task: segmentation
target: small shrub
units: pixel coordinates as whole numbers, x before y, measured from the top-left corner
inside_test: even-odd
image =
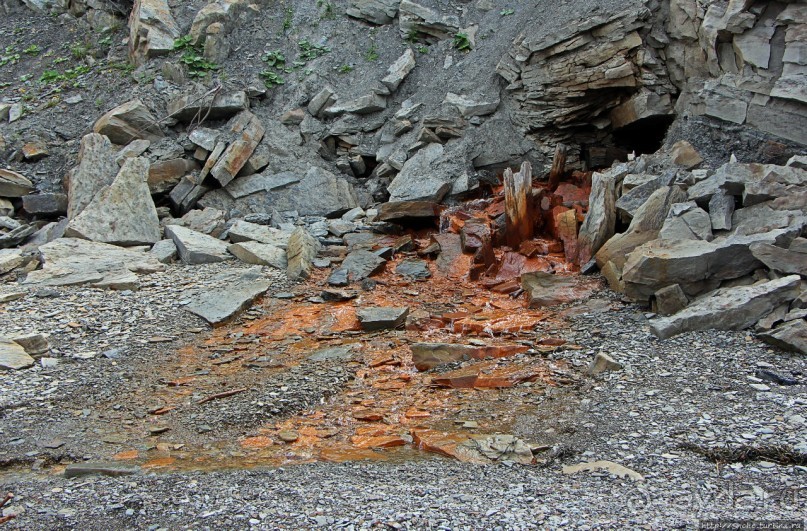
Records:
[[[41,52],[41,48],[36,44],[32,44],[22,52],[28,55],[34,55],[32,56],[39,55]]]
[[[453,43],[454,48],[460,51],[470,51],[472,48],[470,40],[467,34],[462,32],[459,32],[454,36]]]

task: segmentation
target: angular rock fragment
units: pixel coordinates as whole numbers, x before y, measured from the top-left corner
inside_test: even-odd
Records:
[[[672,315],[684,309],[689,302],[689,300],[679,284],[673,284],[655,292],[653,300],[653,311],[662,316]]]
[[[286,251],[273,245],[251,241],[244,241],[246,242],[231,244],[228,248],[229,252],[242,261],[250,264],[263,265],[269,265],[276,268],[286,270],[288,265],[286,255]]]
[[[371,23],[379,25],[388,24],[393,21],[398,11],[400,0],[351,0],[350,5],[346,11],[346,14],[351,17],[365,20]]]
[[[375,253],[361,249],[351,251],[342,263],[341,267],[335,272],[336,276],[333,278],[343,278],[350,282],[357,282],[371,276],[381,270],[387,261],[375,254]],[[343,285],[340,280],[338,284],[331,285]]]
[[[191,210],[202,197],[211,190],[208,187],[200,183],[198,179],[187,174],[170,192],[169,197],[171,203],[180,214],[184,214]]]
[[[423,260],[413,259],[409,259],[398,263],[395,269],[396,274],[415,280],[424,280],[432,276],[427,262]]]
[[[235,278],[227,286],[206,291],[194,297],[189,304],[185,306],[186,310],[201,317],[214,326],[225,323],[235,317],[241,312],[251,306],[254,300],[266,292],[272,285],[271,281],[260,279],[259,275],[249,272],[239,278]]]
[[[453,181],[460,175],[455,166],[438,166],[438,162],[442,160],[445,155],[445,148],[440,144],[432,144],[419,151],[402,166],[401,171],[389,185],[390,202],[413,201],[420,201],[439,202],[451,191]]]
[[[50,343],[46,335],[38,333],[33,333],[25,335],[12,337],[12,340],[23,348],[27,354],[33,357],[40,357],[49,351],[51,347]]]
[[[284,172],[276,174],[256,174],[237,178],[229,183],[226,187],[227,192],[236,199],[250,195],[259,192],[265,191],[267,192],[281,189],[301,181],[302,177],[298,174],[294,172]]]
[[[219,138],[217,145],[211,154],[202,171],[201,177],[204,178],[208,172],[219,181],[222,186],[226,186],[235,178],[252,154],[263,137],[265,130],[259,119],[249,111],[242,111],[228,123],[227,134]]]
[[[174,48],[174,41],[182,35],[180,29],[172,15],[167,0],[135,0],[130,17],[130,30],[129,43],[130,55],[136,64],[141,65],[148,59],[170,53]]]
[[[33,366],[35,361],[25,350],[23,347],[14,341],[0,336],[0,370],[18,370],[27,368]]]
[[[713,230],[731,230],[732,226],[732,217],[735,207],[735,200],[733,196],[725,194],[721,189],[711,197],[708,205],[708,209],[712,227]]]
[[[614,360],[611,356],[603,353],[598,353],[592,362],[586,370],[586,374],[591,376],[610,371],[617,371],[622,369],[622,365]]]
[[[22,197],[34,191],[33,183],[19,173],[6,169],[0,169],[0,197],[6,197],[13,198]]]
[[[295,281],[308,278],[313,270],[313,261],[316,257],[321,245],[318,240],[311,235],[304,227],[298,227],[292,233],[288,241],[287,256],[287,275],[290,280]]]
[[[177,248],[180,258],[184,264],[200,264],[220,262],[231,258],[233,256],[227,251],[228,245],[226,242],[205,234],[177,225],[169,225],[165,227],[165,235],[173,240]]]
[[[72,219],[80,213],[92,200],[99,191],[113,182],[120,169],[115,160],[116,155],[109,138],[96,133],[91,133],[82,138],[78,156],[78,165],[69,173],[68,208],[68,218]]]
[[[532,272],[521,275],[522,287],[527,294],[528,308],[536,308],[556,305],[583,299],[589,296],[592,292],[591,287],[580,283],[576,277],[540,272]]]
[[[196,91],[192,91],[170,102],[168,106],[169,116],[181,122],[187,123],[197,118],[205,117],[210,120],[228,119],[249,108],[249,100],[247,95],[243,90],[230,93],[224,92],[209,93]]]
[[[385,97],[372,93],[341,103],[337,103],[326,108],[323,112],[328,116],[336,116],[347,113],[359,114],[359,115],[377,112],[385,109],[387,104]]]
[[[161,240],[154,244],[154,245],[149,252],[161,263],[169,263],[174,261],[177,256],[177,247],[173,240],[169,239]]]
[[[710,241],[713,239],[712,228],[712,222],[708,213],[699,207],[693,202],[687,203],[677,203],[672,205],[667,217],[659,233],[659,239],[678,240],[699,240]]]
[[[162,160],[152,163],[149,169],[147,184],[152,195],[165,193],[175,187],[180,182],[182,178],[194,171],[199,169],[199,165],[195,161],[181,158]]]
[[[252,223],[242,220],[236,220],[228,231],[228,236],[233,243],[253,241],[272,245],[286,250],[291,233],[263,225]]]
[[[157,213],[147,185],[149,163],[147,159],[139,157],[127,159],[112,183],[98,192],[84,209],[69,222],[66,234],[70,236],[76,236],[99,242],[126,245],[154,244],[161,239]]]
[[[362,308],[356,311],[360,323],[363,330],[368,331],[374,331],[399,328],[403,326],[409,311],[409,308],[387,307],[373,307],[369,308]]]
[[[0,249],[0,275],[3,275],[13,270],[23,264],[25,260],[21,251],[17,249]]]
[[[409,47],[400,58],[399,58],[387,69],[387,75],[381,81],[391,92],[395,92],[401,83],[416,65],[414,52]]]
[[[378,221],[390,221],[423,218],[433,218],[439,215],[441,208],[439,204],[429,201],[402,201],[398,202],[389,202],[381,204],[378,208]]]
[[[93,127],[94,132],[108,137],[113,144],[125,145],[137,139],[156,140],[164,136],[154,116],[141,100],[135,99],[114,108],[97,120]]]
[[[459,18],[454,15],[442,15],[427,7],[408,0],[402,0],[399,6],[399,26],[401,35],[405,38],[412,34],[433,40],[439,40],[451,38],[458,32],[460,24]]]
[[[463,117],[468,118],[475,116],[486,116],[494,113],[499,106],[500,100],[497,98],[490,101],[481,101],[472,99],[468,97],[449,92],[445,99],[446,103],[456,106]]]
[[[23,208],[28,214],[46,216],[55,216],[67,214],[68,202],[67,195],[59,193],[41,193],[39,194],[30,194],[22,197],[23,203]]]
[[[797,274],[807,278],[807,253],[803,253],[789,250],[767,243],[760,242],[752,243],[749,247],[752,255],[770,269],[776,271],[786,274]]]
[[[796,352],[803,354],[807,354],[807,322],[803,319],[797,319],[781,325],[769,332],[763,333],[757,336],[763,341],[770,344],[785,350]]]
[[[578,234],[578,262],[582,264],[588,262],[607,241],[614,235],[616,218],[615,213],[615,179],[613,174],[594,172],[592,178],[592,186],[589,198],[589,209]]]
[[[795,274],[783,278],[748,286],[720,289],[693,302],[686,308],[674,315],[651,320],[651,330],[656,336],[665,339],[687,331],[712,329],[739,330],[750,327],[781,304],[791,301],[799,295],[800,277]]]

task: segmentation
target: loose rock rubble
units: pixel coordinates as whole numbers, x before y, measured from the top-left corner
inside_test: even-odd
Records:
[[[451,528],[686,527],[708,517],[798,518],[807,444],[803,391],[807,346],[807,180],[803,37],[807,13],[799,2],[596,1],[538,2],[387,0],[270,4],[239,0],[107,1],[7,0],[0,2],[0,480],[15,496],[0,503],[0,522],[23,529],[93,526],[108,528],[238,527]]]

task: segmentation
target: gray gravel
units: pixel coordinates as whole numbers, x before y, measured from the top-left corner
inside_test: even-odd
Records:
[[[760,461],[719,466],[680,446],[685,442],[712,448],[743,444],[780,445],[807,452],[807,398],[804,388],[807,360],[768,347],[744,332],[698,332],[659,342],[649,333],[644,312],[607,291],[597,294],[598,302],[578,304],[564,337],[583,349],[566,348],[547,356],[569,361],[582,372],[597,352],[606,352],[625,366],[622,370],[587,379],[585,384],[572,388],[558,388],[535,406],[535,413],[519,420],[514,433],[529,440],[555,445],[562,456],[543,466],[478,466],[417,454],[408,461],[371,463],[317,463],[265,470],[148,474],[118,478],[90,477],[70,479],[52,475],[41,464],[7,467],[0,481],[3,490],[15,492],[16,498],[6,511],[20,514],[7,525],[11,529],[221,529],[225,528],[292,529],[315,527],[354,529],[376,527],[408,529],[646,528],[690,528],[701,518],[800,518],[804,516],[807,468]],[[41,407],[58,420],[62,395],[62,376],[46,379],[33,369],[2,375],[4,408],[0,424],[6,444],[21,436],[17,423],[28,416],[42,422]],[[562,474],[562,466],[590,460],[612,460],[644,475],[644,481],[636,482],[601,473]],[[69,378],[85,377],[65,388],[85,392],[108,377],[98,360],[88,360],[84,370],[68,371]],[[758,377],[763,369],[799,382],[785,387]],[[56,399],[44,393],[57,386]],[[148,297],[148,287],[133,298]],[[92,448],[78,455],[94,456]],[[561,417],[546,423],[545,416]],[[18,414],[22,402],[28,409]],[[549,330],[536,331],[542,338]]]

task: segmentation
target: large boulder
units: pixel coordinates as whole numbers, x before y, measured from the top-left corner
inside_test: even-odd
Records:
[[[398,174],[388,187],[390,195],[389,202],[418,201],[440,202],[452,189],[454,182],[465,170],[460,163],[448,159],[444,146],[438,143],[433,143],[418,151],[413,157],[406,161]]]
[[[668,338],[680,333],[688,331],[709,329],[740,330],[751,326],[783,303],[790,302],[798,296],[800,285],[800,276],[792,275],[783,278],[752,285],[718,290],[693,302],[685,309],[671,316],[656,319],[651,322],[651,331],[660,338]]]
[[[159,223],[156,209],[147,184],[149,165],[148,159],[141,157],[126,160],[112,183],[99,191],[82,211],[70,220],[66,234],[99,242],[126,245],[154,244],[161,239]]]
[[[40,246],[42,269],[30,272],[23,283],[34,285],[59,286],[88,285],[101,288],[118,289],[135,289],[139,286],[135,273],[151,273],[162,271],[165,267],[151,254],[138,250],[129,250],[113,245],[72,238],[61,238]]]
[[[707,280],[715,280],[719,281],[741,277],[750,273],[762,265],[749,249],[750,245],[757,242],[778,245],[787,245],[800,231],[805,224],[803,220],[798,226],[752,235],[735,235],[717,238],[710,242],[698,240],[657,240],[651,241],[635,249],[627,258],[622,275],[628,295],[644,301],[660,288],[674,284],[680,284],[687,292],[687,286]]]
[[[120,169],[115,160],[115,151],[109,139],[105,136],[95,133],[91,133],[82,138],[78,156],[78,165],[69,173],[68,202],[68,217],[71,219],[78,215],[92,200],[99,191],[113,182]]]
[[[135,63],[139,65],[151,58],[167,54],[174,50],[174,41],[181,36],[181,31],[172,14],[167,0],[135,0],[130,17],[130,31],[129,44],[130,56]]]

